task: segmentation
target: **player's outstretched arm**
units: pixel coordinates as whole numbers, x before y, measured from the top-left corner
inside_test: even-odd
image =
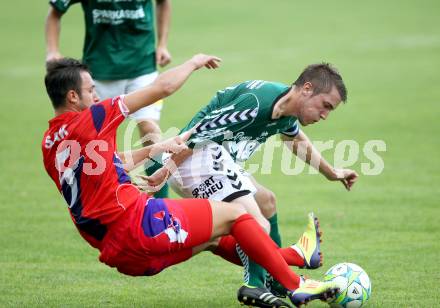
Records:
[[[293,137],[289,137],[285,135],[281,135],[285,145],[297,156],[325,176],[329,181],[341,181],[347,190],[350,190],[353,185],[357,181],[358,175],[355,171],[348,169],[337,169],[330,165],[321,154],[313,145],[309,138],[300,130],[297,136]]]
[[[62,14],[55,9],[54,7],[50,6],[48,14],[46,18],[45,28],[46,48],[46,62],[62,58],[62,56],[59,52],[59,40],[61,25],[61,18]]]
[[[129,94],[125,96],[124,101],[129,113],[130,114],[138,110],[143,107],[150,105],[161,99],[170,95],[177,91],[185,82],[192,73],[193,72],[203,67],[210,69],[214,69],[218,67],[221,59],[215,56],[200,54],[194,56],[189,60],[184,63],[161,74],[159,76],[153,83],[144,88]]]

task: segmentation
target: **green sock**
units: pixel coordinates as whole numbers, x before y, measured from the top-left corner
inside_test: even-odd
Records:
[[[157,156],[152,159],[154,160],[149,160],[145,165],[145,173],[148,175],[152,175],[154,172],[162,167],[162,158],[161,156]],[[168,188],[168,184],[165,184],[160,190],[154,193],[154,197],[157,198],[168,198],[168,193],[169,189]]]
[[[277,217],[277,213],[276,212],[273,216],[268,219],[271,228],[270,229],[270,237],[280,248],[282,244],[281,237],[281,236],[279,232]]]
[[[281,236],[279,232],[277,217],[277,213],[276,212],[273,216],[268,219],[271,228],[270,231],[270,236],[275,243],[280,247],[282,246]],[[276,292],[281,295],[285,295],[286,294],[286,290],[279,282],[275,280],[268,273],[268,277],[269,281],[272,280],[271,286],[271,290],[272,292]]]
[[[262,267],[256,263],[251,260],[249,260],[249,265],[248,269],[249,273],[249,278],[248,285],[255,287],[265,287],[265,282],[267,274],[267,271]]]
[[[236,248],[243,265],[244,271],[244,283],[249,286],[254,287],[265,287],[265,282],[267,274],[266,270],[256,263],[249,259],[249,258],[241,249],[237,244]]]

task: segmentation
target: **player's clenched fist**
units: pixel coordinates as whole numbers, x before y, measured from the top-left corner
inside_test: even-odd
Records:
[[[170,153],[178,153],[189,148],[187,146],[185,143],[186,140],[182,140],[181,136],[176,136],[176,137],[168,139],[164,141],[157,143],[153,145],[150,153],[150,157],[153,157],[161,153],[167,152]]]

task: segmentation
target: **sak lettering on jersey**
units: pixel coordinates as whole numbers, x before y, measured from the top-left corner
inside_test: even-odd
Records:
[[[58,131],[53,134],[53,136],[47,135],[45,141],[45,147],[46,149],[50,149],[55,143],[60,141],[64,139],[67,135],[68,137],[68,131],[66,130],[67,126],[68,125],[62,125]]]

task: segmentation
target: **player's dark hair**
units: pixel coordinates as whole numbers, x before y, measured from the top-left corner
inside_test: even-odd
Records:
[[[60,59],[49,61],[46,65],[46,71],[45,82],[46,90],[52,102],[54,108],[56,109],[64,105],[68,91],[73,90],[81,97],[81,91],[82,81],[80,73],[83,71],[89,72],[88,66],[75,59],[69,58]]]
[[[328,63],[322,63],[318,64],[313,64],[306,67],[294,83],[294,85],[299,87],[303,86],[306,82],[310,82],[313,86],[313,93],[314,95],[322,93],[329,93],[334,85],[336,88],[343,102],[346,102],[347,98],[347,90],[345,85],[340,74],[337,69]]]

